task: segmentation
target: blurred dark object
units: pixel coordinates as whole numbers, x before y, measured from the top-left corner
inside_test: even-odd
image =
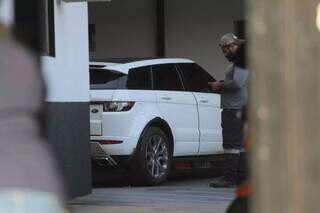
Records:
[[[54,16],[54,0],[30,0],[28,1],[15,1],[15,6],[14,10],[15,14],[15,24],[13,29],[15,37],[19,42],[23,43],[26,47],[39,54],[50,56],[55,56],[55,45]]]
[[[249,213],[248,202],[248,198],[236,198],[232,203],[230,207],[228,208],[226,213]]]
[[[244,20],[236,20],[238,21],[234,21],[234,35],[235,35],[240,39],[245,39],[246,37],[246,21]]]
[[[27,1],[15,1],[15,6],[14,10],[15,14],[15,20],[14,33],[17,39],[29,48],[38,53],[40,52],[41,37],[40,34],[40,1],[44,0],[29,0]]]

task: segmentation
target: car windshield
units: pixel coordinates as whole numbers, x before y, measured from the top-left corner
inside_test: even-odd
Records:
[[[122,89],[126,87],[126,85],[127,75],[124,74],[116,71],[103,69],[90,69],[90,89]]]

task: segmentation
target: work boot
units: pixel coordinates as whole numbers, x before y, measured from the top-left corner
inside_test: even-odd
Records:
[[[240,185],[247,180],[248,176],[247,178],[247,157],[246,152],[242,152],[240,153],[239,162],[237,178],[237,185]]]
[[[226,181],[226,182],[231,183],[237,184],[236,183],[238,175],[239,161],[240,154],[234,154],[226,153],[225,156],[225,161],[224,176],[223,176]]]
[[[223,178],[216,179],[212,181],[209,185],[210,187],[225,188],[232,188],[236,186],[237,174],[239,162],[239,158],[240,154],[235,154],[227,153],[225,154],[224,171]]]
[[[225,178],[218,178],[220,179],[216,179],[210,182],[209,186],[211,187],[220,188],[234,188],[236,187],[235,183],[231,183],[225,180]]]

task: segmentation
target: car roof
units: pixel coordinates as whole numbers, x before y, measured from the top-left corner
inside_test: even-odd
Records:
[[[133,68],[136,68],[146,66],[164,64],[186,63],[194,63],[194,61],[188,59],[180,58],[165,58],[149,59],[141,58],[143,59],[133,58],[127,58],[125,59],[110,60],[106,59],[101,60],[97,60],[90,62],[90,68],[102,69],[111,70],[117,71],[126,74],[128,74],[129,70]]]

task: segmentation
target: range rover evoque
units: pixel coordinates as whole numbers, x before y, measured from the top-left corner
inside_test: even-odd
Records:
[[[172,163],[175,158],[193,156],[213,156],[223,153],[222,141],[220,95],[211,92],[207,83],[215,80],[212,76],[193,61],[186,59],[165,58],[165,59],[130,60],[114,62],[90,62],[90,116],[91,152],[93,159],[98,163],[114,167],[121,166],[126,166],[133,180],[148,185],[156,185],[165,181],[169,175]]]

